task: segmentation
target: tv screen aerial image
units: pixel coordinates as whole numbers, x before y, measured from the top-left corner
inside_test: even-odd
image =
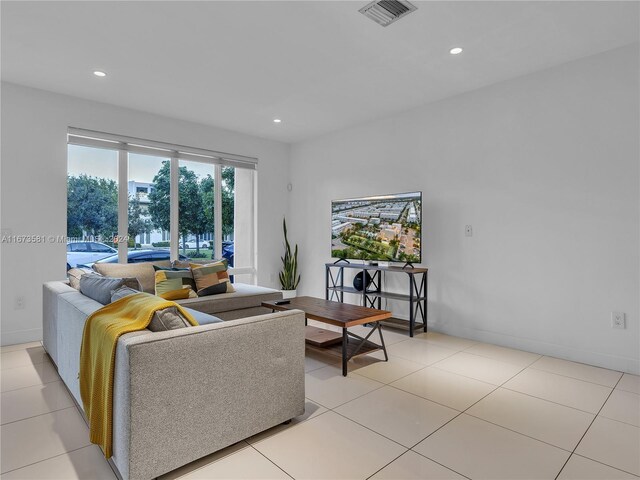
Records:
[[[421,256],[421,192],[377,196],[361,198],[332,201],[332,257],[339,258],[420,263]]]

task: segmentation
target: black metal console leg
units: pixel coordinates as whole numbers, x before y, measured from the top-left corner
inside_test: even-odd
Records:
[[[342,372],[343,376],[347,376],[347,364],[348,360],[347,355],[347,344],[348,340],[347,329],[343,328],[342,352]]]
[[[428,276],[427,278],[428,273],[426,271],[424,274],[423,272],[424,296],[424,301],[423,324],[423,328],[424,332],[427,332],[427,323],[428,315],[427,317],[428,299]]]
[[[388,356],[385,343],[383,337],[382,331],[382,327],[380,323],[378,322],[377,321],[377,326],[383,351],[385,357],[385,361],[388,361]]]

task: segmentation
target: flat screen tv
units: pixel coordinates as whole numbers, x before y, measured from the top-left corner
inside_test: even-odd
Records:
[[[354,259],[411,263],[421,263],[422,192],[411,192],[332,201],[332,238],[331,245],[332,257],[346,260]]]

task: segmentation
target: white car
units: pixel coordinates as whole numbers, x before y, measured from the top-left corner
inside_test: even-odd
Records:
[[[186,240],[184,244],[185,248],[190,249],[195,249],[196,247],[196,241],[195,237],[191,237]],[[207,249],[209,246],[209,242],[205,240],[200,240],[200,242],[199,247],[202,248]],[[182,248],[183,244],[181,239],[178,247]]]
[[[91,263],[114,254],[117,250],[105,244],[97,242],[71,242],[67,243],[67,269],[73,268],[80,264]]]

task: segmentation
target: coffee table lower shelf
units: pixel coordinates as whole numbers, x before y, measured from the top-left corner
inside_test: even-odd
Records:
[[[312,326],[306,326],[305,339],[308,348],[318,351],[324,352],[342,358],[343,353],[342,348],[342,333],[336,331],[324,329]],[[346,352],[348,358],[358,355],[366,354],[378,350],[383,350],[383,346],[379,345],[367,340],[359,347],[360,342],[348,342]],[[348,333],[349,336],[353,335]]]

